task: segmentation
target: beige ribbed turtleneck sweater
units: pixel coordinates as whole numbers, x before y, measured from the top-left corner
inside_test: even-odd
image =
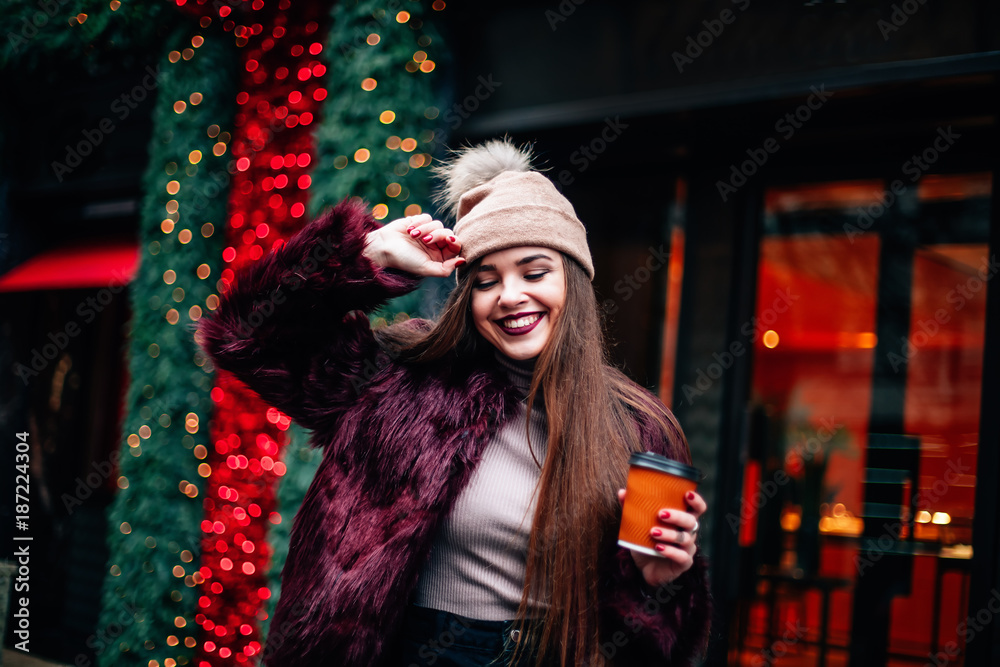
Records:
[[[508,421],[487,446],[470,482],[460,494],[451,512],[444,520],[435,538],[430,556],[421,573],[414,598],[415,604],[483,620],[509,620],[516,616],[524,586],[527,548],[535,507],[540,468],[532,456],[533,449],[539,463],[543,462],[547,449],[547,429],[543,402],[537,399],[533,407],[529,427],[531,450],[526,435],[526,402],[522,400],[516,415]],[[497,358],[512,382],[527,395],[534,366],[533,361],[516,361],[497,353]]]

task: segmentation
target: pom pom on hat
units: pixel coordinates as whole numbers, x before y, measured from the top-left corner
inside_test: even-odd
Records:
[[[508,138],[489,140],[477,146],[471,146],[453,151],[452,158],[440,165],[434,168],[434,173],[442,181],[442,186],[435,195],[434,201],[438,206],[447,210],[450,215],[457,218],[459,202],[462,195],[470,190],[487,182],[506,171],[523,172],[532,170],[533,157],[529,146],[516,147]]]
[[[470,263],[490,253],[518,246],[543,246],[562,251],[577,261],[593,280],[594,268],[586,238],[586,229],[578,218],[572,205],[544,175],[532,169],[532,155],[529,147],[518,148],[507,138],[457,150],[452,159],[435,170],[443,182],[435,201],[453,214],[456,220],[454,231],[463,247],[462,254]]]

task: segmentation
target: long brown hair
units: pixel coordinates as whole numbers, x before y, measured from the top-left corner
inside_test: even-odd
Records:
[[[687,444],[673,414],[608,363],[600,312],[592,285],[582,267],[563,254],[567,291],[564,309],[537,360],[527,400],[528,418],[538,390],[543,392],[548,430],[548,449],[538,485],[538,499],[529,539],[525,586],[517,616],[523,633],[514,662],[524,647],[538,646],[538,665],[554,660],[563,665],[606,665],[599,647],[599,580],[601,555],[615,538],[619,516],[618,489],[624,487],[630,453],[644,449],[633,418],[636,411],[646,415],[670,439],[686,450]],[[481,260],[476,260],[463,271],[436,324],[424,333],[382,330],[378,335],[398,351],[400,358],[418,362],[436,361],[451,353],[473,354],[486,343],[475,330],[469,306],[474,282]],[[548,606],[542,618],[533,617],[533,602]]]

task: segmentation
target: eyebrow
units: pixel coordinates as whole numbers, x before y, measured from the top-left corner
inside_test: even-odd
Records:
[[[531,255],[520,259],[515,262],[515,266],[522,266],[539,259],[544,259],[552,261],[552,258],[545,254],[540,253],[538,254]],[[480,265],[479,272],[492,271],[496,271],[495,265],[489,264]]]

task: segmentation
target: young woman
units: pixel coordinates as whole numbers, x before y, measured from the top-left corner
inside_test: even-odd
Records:
[[[616,540],[629,454],[650,450],[688,463],[687,442],[669,410],[607,362],[585,230],[570,204],[543,175],[531,169],[530,155],[501,140],[464,150],[445,169],[445,200],[458,218],[454,231],[425,214],[378,226],[363,205],[344,201],[241,275],[212,318],[204,320],[198,336],[212,358],[306,428],[325,455],[294,523],[279,601],[265,649],[265,662],[274,666],[585,665],[688,664],[707,640],[709,610],[705,567],[693,540],[705,503],[697,493],[688,494],[688,511],[664,510],[650,529],[659,557],[618,548]],[[437,322],[411,320],[373,331],[367,315],[389,298],[413,290],[423,276],[447,276],[457,269],[459,281]]]

